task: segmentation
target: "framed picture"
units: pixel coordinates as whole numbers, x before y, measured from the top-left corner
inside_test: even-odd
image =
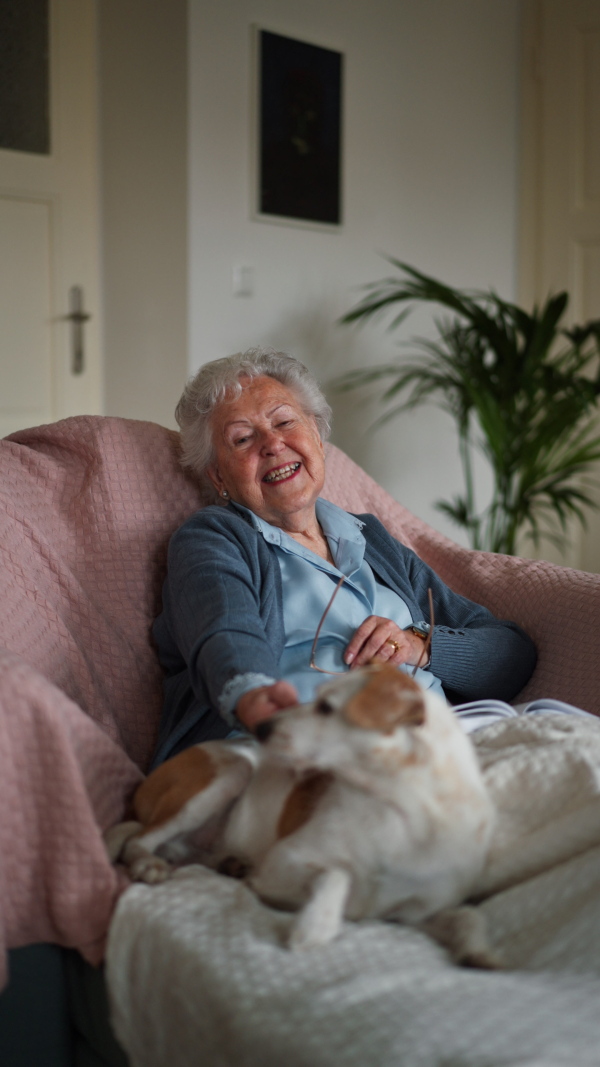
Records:
[[[335,226],[341,225],[341,131],[342,109],[342,53],[257,28],[257,194],[256,215],[264,220]]]

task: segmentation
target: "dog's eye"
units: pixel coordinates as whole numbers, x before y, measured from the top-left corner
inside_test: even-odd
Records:
[[[333,705],[327,700],[322,698],[316,702],[315,708],[316,712],[321,715],[327,715],[331,714],[334,710]]]

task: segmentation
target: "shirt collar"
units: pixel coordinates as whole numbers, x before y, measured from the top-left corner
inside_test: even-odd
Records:
[[[353,542],[359,544],[364,543],[364,537],[362,533],[363,522],[343,509],[323,498],[319,498],[316,503],[316,510],[317,518],[326,536]]]
[[[363,522],[336,505],[322,498],[318,498],[315,507],[317,518],[325,535],[338,541],[343,540],[352,542],[359,545],[364,544],[364,537],[362,533]],[[259,517],[249,509],[238,503],[231,502],[235,508],[241,510],[249,520],[254,529],[260,532],[268,543],[281,545],[283,531]]]

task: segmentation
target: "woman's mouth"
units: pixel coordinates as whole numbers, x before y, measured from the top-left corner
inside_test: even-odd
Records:
[[[298,462],[294,462],[274,469],[268,472],[269,473],[263,477],[263,482],[270,484],[288,479],[298,472],[302,463]]]

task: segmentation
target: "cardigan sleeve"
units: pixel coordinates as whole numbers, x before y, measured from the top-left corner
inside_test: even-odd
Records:
[[[168,555],[168,571],[163,593],[163,615],[155,626],[155,635],[161,648],[163,664],[169,672],[177,668],[177,662],[168,663],[169,653],[187,668],[190,684],[197,697],[204,691],[213,707],[218,708],[235,679],[241,675],[261,675],[276,679],[280,650],[269,636],[269,618],[276,606],[278,570],[261,562],[261,552],[256,550],[254,533],[241,518],[233,527],[230,517],[225,523],[205,509],[183,525],[171,538]]]
[[[497,619],[489,610],[451,590],[428,565],[409,549],[391,536],[382,524],[372,516],[360,515],[366,522],[365,534],[384,572],[383,576],[408,600],[412,597],[412,608],[418,615],[413,621],[429,620],[428,588],[432,590],[435,623],[432,638],[430,668],[440,680],[448,698],[452,703],[487,698],[493,698],[509,701],[515,698],[531,676],[538,656],[533,641],[515,622]]]
[[[414,585],[420,604],[426,603],[425,619],[429,612],[427,590],[431,587],[434,602],[435,624],[432,638],[431,669],[440,679],[448,697],[453,703],[484,698],[494,698],[507,701],[514,699],[529,679],[535,667],[537,655],[534,643],[515,622],[498,619],[485,608],[451,591],[428,566],[416,558],[411,568],[416,571]]]

